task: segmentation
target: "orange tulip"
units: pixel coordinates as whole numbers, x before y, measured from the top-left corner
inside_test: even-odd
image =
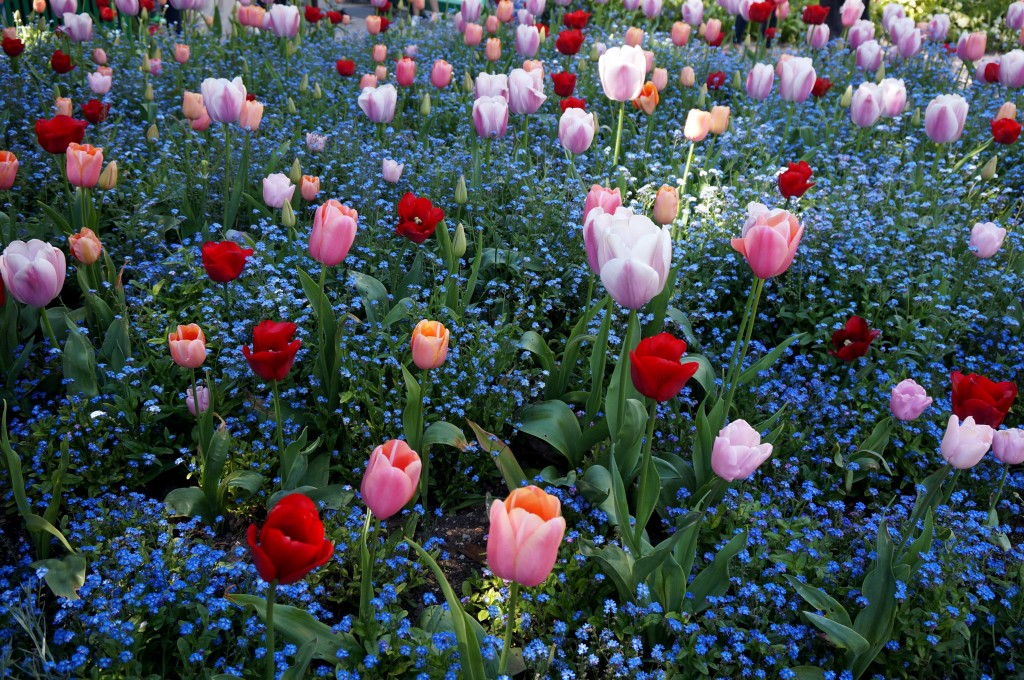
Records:
[[[633,103],[636,108],[641,110],[647,115],[652,115],[660,100],[658,90],[653,82],[649,81],[644,84],[638,97],[633,99]]]
[[[171,356],[175,363],[185,368],[195,369],[202,365],[206,357],[206,339],[200,327],[196,324],[178,325],[177,331],[169,334],[168,339]]]
[[[424,319],[419,322],[413,330],[411,344],[413,361],[418,368],[425,370],[436,368],[443,364],[447,355],[450,336],[449,330],[440,322]]]
[[[69,237],[69,244],[71,253],[76,260],[86,265],[90,265],[96,262],[99,258],[102,251],[102,245],[96,234],[90,228],[83,228],[80,232]]]

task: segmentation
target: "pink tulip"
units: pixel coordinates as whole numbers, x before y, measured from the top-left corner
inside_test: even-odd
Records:
[[[98,261],[102,253],[102,244],[96,234],[90,228],[82,228],[78,233],[72,234],[69,238],[69,249],[75,260],[85,265],[91,265]]]
[[[674,45],[682,47],[688,43],[692,30],[690,24],[679,21],[673,23],[671,31],[671,39]]]
[[[621,207],[610,214],[597,207],[589,213],[584,229],[584,240],[588,255],[596,249],[596,259],[601,280],[610,296],[621,306],[633,310],[641,308],[662,291],[666,285],[671,263],[672,245],[670,233],[667,226],[659,228],[646,216],[633,214],[629,209]]]
[[[493,15],[489,15],[486,19],[484,23],[484,28],[490,35],[496,34],[500,26],[500,23],[497,17]]]
[[[711,466],[713,471],[724,480],[730,482],[749,478],[771,455],[773,447],[767,443],[762,444],[760,434],[744,420],[735,420],[720,431],[714,442],[711,457]]]
[[[451,83],[453,70],[453,66],[445,60],[439,59],[434,64],[432,68],[430,80],[432,85],[439,89],[443,89]]]
[[[532,15],[538,16],[544,13],[546,6],[546,0],[526,0],[525,5],[526,10]]]
[[[869,127],[874,125],[882,114],[882,95],[880,87],[874,83],[862,83],[854,92],[851,102],[850,113],[852,122],[859,127]]]
[[[266,10],[258,5],[243,5],[238,7],[237,17],[240,24],[250,28],[261,28],[265,18]]]
[[[660,225],[664,225],[673,223],[678,215],[679,203],[679,192],[677,188],[666,185],[662,185],[658,190],[656,194],[652,210],[652,218],[655,223]]]
[[[487,96],[499,96],[508,101],[510,97],[510,93],[508,81],[508,76],[504,74],[497,74],[493,75],[481,72],[477,77],[474,84],[474,97],[479,98]]]
[[[985,54],[987,43],[987,34],[983,32],[976,32],[974,33],[965,33],[961,34],[958,41],[956,50],[958,57],[965,61],[973,62],[978,60]]]
[[[933,16],[928,23],[926,29],[929,39],[935,42],[944,42],[948,34],[950,27],[950,18],[948,14],[941,13]]]
[[[372,58],[375,63],[383,63],[386,59],[388,49],[386,44],[378,43],[372,47]]]
[[[892,388],[890,398],[890,408],[894,416],[899,420],[909,422],[917,419],[933,403],[933,399],[928,396],[924,388],[911,379],[905,379]]]
[[[722,34],[722,28],[721,21],[717,19],[712,19],[707,22],[704,35],[705,39],[708,43],[715,43]]]
[[[72,42],[84,42],[92,39],[93,35],[93,23],[92,16],[87,13],[78,14],[66,13],[62,16],[64,25],[63,31]]]
[[[899,19],[905,18],[905,12],[902,6],[897,2],[893,2],[884,6],[882,12],[882,18],[881,22],[883,27],[886,32],[891,32],[891,27],[893,22]]]
[[[951,466],[957,469],[968,469],[975,466],[991,448],[993,442],[994,432],[993,428],[987,425],[976,424],[973,417],[968,417],[961,424],[956,415],[950,415],[940,449],[941,455]]]
[[[298,7],[294,5],[282,4],[273,4],[267,12],[265,20],[266,26],[277,38],[292,38],[296,36],[298,32],[300,19],[300,15]]]
[[[77,0],[49,0],[50,7],[54,15],[61,18],[65,13],[75,13],[77,10]]]
[[[356,236],[358,228],[358,214],[355,210],[343,205],[338,200],[330,199],[316,209],[309,244],[309,252],[312,258],[326,266],[334,266],[342,262],[347,256]]]
[[[174,50],[174,58],[177,63],[182,64],[187,63],[190,58],[190,47],[185,44],[176,44]]]
[[[516,27],[515,36],[515,47],[518,54],[525,58],[531,58],[535,56],[539,48],[540,40],[540,36],[536,26],[526,25],[520,25]]]
[[[691,109],[688,114],[684,127],[684,137],[691,142],[698,142],[703,141],[710,132],[712,123],[712,118],[709,112],[696,109]]]
[[[629,27],[624,34],[624,42],[626,46],[635,47],[641,45],[645,36],[644,31],[637,27]]]
[[[320,192],[320,180],[318,176],[303,175],[300,180],[300,193],[303,199],[307,202],[312,202]]]
[[[746,81],[746,91],[749,97],[758,101],[764,101],[770,95],[774,82],[775,72],[772,66],[767,64],[755,64],[748,74]]]
[[[45,307],[60,294],[66,275],[66,260],[62,251],[40,240],[33,239],[27,242],[18,240],[12,241],[5,249],[0,257],[0,272],[6,292],[20,302],[40,309]]]
[[[599,59],[599,75],[605,95],[613,101],[626,102],[637,98],[643,86],[647,70],[646,57],[643,50],[638,47],[625,46],[609,48]]]
[[[1002,55],[999,68],[999,82],[1006,87],[1015,89],[1024,87],[1024,51],[1016,49]]]
[[[1014,31],[1019,31],[1024,29],[1024,1],[1019,0],[1011,3],[1007,9],[1005,20],[1007,27]]]
[[[583,220],[585,224],[592,209],[599,207],[605,212],[614,213],[622,204],[620,191],[617,187],[613,190],[594,184],[589,191],[585,199],[583,214]],[[592,252],[588,247],[587,253],[590,266],[595,273],[599,272],[595,248]]]
[[[784,0],[776,5],[775,15],[779,23],[784,22],[789,15],[791,10],[790,5],[788,0]]]
[[[847,0],[843,4],[840,9],[841,22],[842,26],[848,28],[853,26],[861,17],[865,9],[864,3],[859,0]]]
[[[395,69],[395,78],[399,86],[405,87],[409,87],[414,83],[416,68],[416,62],[408,57],[404,57],[397,62]]]
[[[796,57],[781,63],[779,76],[780,86],[780,95],[783,100],[800,103],[805,101],[810,95],[816,79],[816,75],[811,58]]]
[[[515,12],[514,3],[510,0],[501,0],[497,3],[496,12],[496,16],[501,23],[510,23]]]
[[[501,42],[500,38],[488,38],[485,45],[485,57],[489,62],[494,62],[501,58]]]
[[[217,79],[211,78],[204,80],[201,86],[203,101],[210,119],[217,122],[230,123],[237,121],[247,94],[246,88],[239,76],[232,81],[221,78]]]
[[[375,36],[380,34],[382,25],[380,17],[375,15],[366,16],[365,23],[367,33]]]
[[[830,30],[827,24],[809,26],[806,35],[806,43],[813,49],[822,49],[827,45],[830,35]]]
[[[422,465],[420,458],[404,441],[391,440],[375,448],[371,454],[360,488],[362,499],[374,516],[381,520],[385,520],[396,514],[411,500],[417,489]]]
[[[862,44],[875,39],[875,26],[871,21],[865,20],[857,20],[849,30],[847,36],[851,49],[857,50]]]
[[[859,69],[866,71],[877,71],[881,64],[882,53],[881,48],[876,40],[872,39],[861,44],[856,50],[856,64]]]
[[[114,4],[120,14],[133,17],[138,15],[140,12],[140,4],[139,0],[115,0]]]
[[[578,108],[568,108],[563,112],[559,121],[558,138],[563,147],[573,154],[578,155],[588,150],[593,142],[596,128],[593,114]]]
[[[507,130],[509,111],[509,103],[501,96],[483,96],[476,99],[473,105],[472,116],[475,129],[479,136],[485,138],[499,138],[504,136]]]
[[[768,279],[783,273],[791,266],[804,231],[797,218],[787,211],[780,209],[769,210],[764,204],[752,203],[748,205],[748,218],[742,230],[741,238],[731,239],[732,248],[745,257],[755,276],[762,279]]]
[[[359,85],[359,88],[361,91],[367,88],[376,88],[378,83],[377,76],[374,74],[364,74],[361,78]]]
[[[358,98],[358,104],[370,121],[384,124],[392,122],[395,115],[397,100],[397,91],[394,85],[388,84],[381,86],[364,88]]]
[[[107,64],[107,56],[105,52],[102,48],[94,48],[91,54],[92,59],[96,65],[103,66]]]
[[[397,183],[401,178],[404,168],[404,164],[400,164],[391,159],[384,159],[382,162],[382,177],[386,182],[393,183]]]
[[[666,69],[662,68],[654,68],[651,77],[651,82],[660,93],[666,88],[668,81],[668,74]]]
[[[11,189],[15,180],[19,166],[19,161],[13,152],[0,150],[0,191],[5,191]]]
[[[679,81],[683,87],[693,87],[695,83],[695,76],[694,69],[689,66],[681,67]]]
[[[411,352],[414,364],[422,370],[430,370],[440,367],[445,361],[449,348],[450,332],[443,324],[437,321],[422,319],[415,327],[411,336]]]
[[[684,0],[681,7],[681,16],[684,22],[692,26],[698,26],[703,23],[704,7],[702,0]]]
[[[965,99],[959,95],[939,95],[928,104],[925,114],[925,128],[927,136],[936,143],[949,143],[958,140],[963,132],[969,107]]]
[[[83,188],[92,188],[96,186],[102,171],[103,161],[103,149],[84,144],[70,143],[66,151],[66,171],[67,181],[73,186]]]
[[[93,93],[102,96],[110,91],[112,84],[112,76],[106,75],[96,72],[87,75],[86,78],[88,86]]]
[[[508,79],[509,91],[509,98],[508,105],[511,113],[520,114],[532,114],[536,112],[547,98],[543,91],[543,74],[537,71],[528,72],[523,69],[514,69],[509,75]]]
[[[186,397],[186,405],[190,413],[194,416],[204,413],[209,408],[210,400],[210,393],[207,387],[201,385],[194,388],[194,393],[191,387],[187,390]]]
[[[238,120],[239,125],[244,129],[252,131],[257,130],[261,123],[264,111],[264,105],[258,101],[246,99],[243,103]]]
[[[893,42],[896,46],[899,56],[904,59],[909,59],[918,53],[922,46],[922,34],[913,20],[909,18],[903,18],[894,21],[892,25],[891,36]]]
[[[388,70],[385,65],[381,64],[376,66],[374,75],[378,82],[386,81],[388,74]]]
[[[978,223],[973,226],[969,242],[969,246],[974,255],[981,259],[987,259],[993,257],[1000,249],[1007,233],[1006,229],[1002,228],[991,222]]]
[[[464,33],[464,44],[467,46],[476,46],[481,43],[483,36],[483,28],[479,24],[469,23],[466,26]]]
[[[881,116],[889,118],[893,118],[903,113],[906,108],[907,100],[907,93],[904,81],[900,79],[887,78],[882,80],[879,86],[879,92],[881,99]]]
[[[481,13],[481,0],[462,0],[461,5],[461,13],[464,20],[468,23],[478,21]]]
[[[553,569],[566,528],[565,520],[560,514],[560,502],[558,498],[545,492],[536,486],[516,488],[504,501],[494,500],[491,506],[489,516],[490,524],[487,542],[487,556],[488,566],[495,576],[529,587],[540,585],[547,579]]]
[[[193,131],[202,132],[209,128],[211,120],[204,106],[199,117],[194,119],[190,119],[190,125]]]
[[[272,208],[279,209],[283,207],[284,203],[291,200],[295,190],[295,186],[287,175],[280,173],[274,173],[263,179],[262,186],[262,192],[264,201],[267,206]]]
[[[994,456],[1001,462],[1008,465],[1014,465],[1024,463],[1024,430],[1017,428],[997,431],[993,435],[992,448]]]
[[[661,15],[663,3],[662,0],[641,0],[641,9],[645,17],[649,19],[654,19]]]

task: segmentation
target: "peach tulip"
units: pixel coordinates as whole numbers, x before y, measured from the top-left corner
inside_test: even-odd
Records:
[[[90,228],[83,228],[80,232],[69,237],[69,248],[71,253],[76,260],[85,265],[90,265],[95,263],[99,258],[102,252],[102,245],[96,234]]]
[[[450,336],[449,330],[440,322],[424,319],[417,324],[412,332],[411,347],[413,362],[419,369],[426,370],[440,367],[445,361],[448,351]]]
[[[553,569],[566,528],[565,520],[560,514],[560,500],[534,485],[515,489],[504,501],[494,500],[490,510],[490,526],[487,544],[487,554],[488,566],[497,577],[513,581],[527,587],[537,586],[547,579]]]
[[[19,162],[15,154],[9,151],[0,150],[0,190],[9,190],[13,186],[19,166]]]
[[[185,368],[194,369],[202,365],[206,357],[206,340],[202,330],[197,324],[178,325],[176,332],[168,334],[168,340],[171,356],[175,363]]]
[[[88,145],[77,144],[73,142],[68,145],[66,153],[66,166],[67,180],[71,185],[82,188],[93,188],[97,183],[103,167],[103,154],[102,149]]]

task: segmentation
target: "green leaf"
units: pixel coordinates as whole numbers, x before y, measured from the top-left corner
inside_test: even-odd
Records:
[[[432,605],[425,608],[421,613],[418,624],[419,628],[429,633],[455,633],[455,625],[451,610],[440,605]],[[489,659],[484,659],[484,668],[486,677],[491,678],[499,676],[498,670],[499,660],[496,655]],[[468,626],[477,639],[481,649],[486,633],[480,624],[471,617],[467,617]],[[487,615],[486,610],[482,610],[481,614]]]
[[[667,311],[668,317],[678,325],[682,330],[684,338],[688,346],[688,350],[695,351],[699,349],[699,343],[694,332],[688,316],[676,307],[669,307]],[[691,355],[687,355],[687,359],[692,358]]]
[[[924,524],[920,534],[908,548],[906,552],[897,564],[908,565],[913,573],[920,567],[921,561],[920,556],[930,550],[934,536],[934,514],[929,507],[925,515]],[[916,526],[912,525],[908,527],[908,533],[916,531]]]
[[[202,489],[198,487],[183,487],[172,490],[166,497],[165,502],[173,516],[193,517],[200,516],[210,516],[213,511],[209,506],[207,499]]]
[[[635,498],[636,533],[640,537],[653,513],[659,499],[661,490],[661,483],[653,457],[649,457],[641,465],[640,477]]]
[[[338,650],[345,650],[360,659],[364,653],[360,645],[350,633],[334,633],[329,626],[319,621],[305,610],[290,606],[274,603],[274,629],[287,640],[301,647],[311,641],[315,641],[311,658],[336,664]],[[250,595],[230,593],[226,596],[229,601],[244,607],[252,607],[262,619],[266,621],[266,601],[262,598]]]
[[[464,433],[460,428],[446,421],[436,421],[428,426],[424,432],[423,441],[424,448],[437,444],[449,446],[464,452],[468,446],[468,442]]]
[[[61,531],[54,526],[44,518],[34,513],[29,513],[24,517],[27,527],[30,532],[43,532],[48,533],[57,538],[65,548],[72,553],[76,552],[67,540]]]
[[[84,585],[87,562],[83,556],[76,554],[70,554],[61,559],[51,559],[39,560],[32,563],[31,567],[38,569],[44,567],[48,570],[44,576],[45,581],[55,595],[72,600],[79,600],[77,591]]]
[[[825,676],[825,671],[821,668],[813,666],[800,666],[789,669],[795,676],[797,680],[824,680]]]
[[[655,599],[661,604],[666,613],[681,613],[686,589],[686,573],[673,556],[669,556],[653,573],[651,587],[655,595]]]
[[[824,612],[826,617],[848,627],[852,626],[852,622],[846,609],[837,601],[822,590],[801,582],[791,575],[784,575],[791,586],[805,601],[817,610]]]
[[[402,365],[402,370],[407,392],[406,405],[403,411],[403,426],[405,437],[409,445],[414,451],[423,452],[422,446],[423,430],[423,407],[421,387],[415,377],[406,367]]]
[[[11,447],[8,434],[7,419],[7,404],[6,399],[3,403],[2,419],[0,419],[0,447],[3,451],[7,469],[9,474],[16,505],[23,519],[33,514],[25,492],[25,483],[20,459]]]
[[[247,470],[236,470],[224,477],[221,484],[225,491],[228,489],[239,488],[247,491],[249,495],[255,494],[263,484],[264,479],[262,475],[253,471]]]
[[[306,673],[309,665],[312,660],[319,639],[315,637],[308,640],[298,649],[292,665],[282,674],[281,680],[302,680],[306,677]]]
[[[603,400],[604,384],[612,313],[609,308],[605,313],[593,349],[590,362],[591,384],[590,398],[588,399],[586,409],[587,419],[591,421],[595,420]],[[602,303],[604,306],[611,298],[606,295]]]
[[[634,556],[640,556],[639,546],[635,540],[634,533],[629,521],[631,517],[624,484],[613,452],[610,459],[609,468],[611,475],[611,496],[616,521],[621,537]]]
[[[359,272],[350,272],[354,280],[354,285],[361,299],[366,313],[367,321],[372,324],[376,324],[389,310],[387,289],[379,280],[367,274]]]
[[[855,656],[863,654],[869,649],[870,645],[867,640],[852,628],[814,613],[804,611],[803,615],[809,622],[824,632],[830,641],[837,647],[848,650]]]
[[[68,331],[68,337],[65,343],[64,351],[63,368],[64,377],[70,380],[69,392],[77,392],[89,397],[95,397],[98,393],[95,352],[92,346],[73,321],[68,319],[66,323]]]
[[[548,373],[548,379],[552,380],[555,375],[556,358],[554,353],[540,335],[534,331],[526,331],[519,340],[519,347],[532,353],[537,357],[542,369]]]
[[[209,510],[220,515],[221,509],[217,503],[219,498],[218,492],[220,487],[221,478],[226,463],[231,442],[231,436],[225,426],[221,426],[214,433],[204,454],[204,461],[202,473],[202,489],[207,501]],[[213,521],[212,515],[205,518],[208,523]]]
[[[130,335],[127,320],[122,318],[115,320],[109,325],[99,354],[106,360],[109,370],[118,372],[122,370],[132,355]]]
[[[751,366],[741,373],[737,381],[737,385],[745,385],[755,380],[760,372],[765,371],[773,365],[791,345],[803,339],[806,334],[801,333],[791,336],[760,359]]]
[[[694,614],[701,612],[710,605],[708,597],[720,597],[727,592],[729,585],[729,563],[734,556],[747,545],[747,531],[740,532],[729,541],[718,553],[709,565],[704,568],[694,579],[690,584],[689,591],[693,596],[689,603],[689,610]]]
[[[854,629],[870,642],[870,649],[860,653],[855,653],[851,669],[856,679],[863,673],[889,640],[897,613],[896,590],[896,577],[893,569],[894,543],[889,535],[886,523],[883,519],[879,527],[874,566],[866,575],[861,588],[862,593],[869,603],[857,616],[854,622]]]
[[[579,423],[575,414],[569,406],[560,400],[552,400],[530,405],[520,415],[520,431],[542,439],[562,454],[573,468],[579,466],[582,461],[577,447],[582,435]]]
[[[499,437],[484,430],[474,422],[466,420],[474,432],[480,448],[492,455],[502,475],[507,486],[510,491],[520,488],[528,479],[511,450]]]
[[[567,388],[572,373],[575,369],[582,342],[586,341],[596,343],[597,337],[586,334],[587,326],[595,315],[608,304],[609,299],[606,295],[597,305],[591,306],[587,313],[581,316],[571,332],[564,349],[561,367],[558,373],[557,379],[549,382],[550,392],[546,394],[549,398],[561,397]]]
[[[615,584],[620,596],[624,600],[635,600],[635,590],[631,587],[634,559],[616,545],[609,544],[598,547],[586,540],[583,544],[583,552],[588,558],[596,560],[599,564],[603,573]]]

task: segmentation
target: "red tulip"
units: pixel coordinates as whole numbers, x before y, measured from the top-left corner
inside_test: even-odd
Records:
[[[560,101],[560,106],[563,113],[567,108],[575,108],[586,109],[586,100],[582,98],[568,97]]]
[[[284,497],[271,509],[263,526],[258,532],[258,544],[256,524],[250,525],[247,536],[257,571],[263,580],[269,582],[277,581],[281,585],[291,584],[301,579],[313,570],[327,563],[333,556],[334,544],[325,538],[324,526],[313,501],[301,493],[293,493]]]
[[[53,54],[50,61],[50,65],[53,71],[59,74],[65,74],[75,68],[70,55],[64,53],[58,49]]]
[[[19,56],[24,51],[25,47],[24,42],[17,38],[11,38],[8,36],[4,36],[2,43],[2,48],[5,54],[12,59]]]
[[[316,23],[320,21],[323,15],[319,8],[311,6],[306,6],[304,9],[304,17],[307,22],[312,23]]]
[[[982,75],[985,82],[991,84],[999,82],[1000,68],[999,62],[989,62],[984,67]]]
[[[814,85],[812,88],[812,94],[817,98],[822,97],[832,88],[833,84],[829,79],[825,78],[817,77]]]
[[[778,185],[781,195],[786,198],[801,197],[814,183],[808,181],[812,174],[812,169],[806,161],[800,161],[797,163],[789,163],[786,171],[779,175],[778,180]]]
[[[585,29],[592,14],[583,10],[577,10],[577,11],[566,13],[563,17],[563,23],[567,28],[572,29],[581,30]]]
[[[100,9],[100,16],[101,20],[105,22],[109,22],[113,21],[116,15],[112,8],[108,7],[104,7]]]
[[[952,409],[954,414],[962,420],[972,416],[976,423],[998,429],[1008,413],[1017,395],[1017,388],[1014,382],[995,382],[983,376],[973,373],[965,375],[955,370],[951,375],[952,387]]]
[[[58,115],[51,119],[38,119],[35,126],[38,142],[45,151],[52,154],[64,154],[70,143],[82,143],[88,122],[77,120],[67,116]]]
[[[755,2],[750,5],[749,10],[749,21],[753,23],[765,23],[769,21],[775,8],[774,3],[769,0],[762,2]]]
[[[97,124],[105,120],[109,112],[110,105],[103,103],[96,99],[91,99],[82,106],[82,114],[90,123]]]
[[[1022,126],[1011,118],[1002,118],[991,121],[991,130],[993,138],[996,143],[1007,145],[1015,142],[1021,134]]]
[[[565,55],[571,56],[578,53],[583,43],[584,37],[581,31],[574,29],[568,29],[560,32],[556,40],[555,45],[556,50]]]
[[[821,5],[808,5],[804,7],[802,14],[802,20],[805,24],[812,25],[820,25],[824,23],[830,11],[830,7],[825,7]]]
[[[224,283],[234,280],[240,275],[245,264],[246,258],[253,254],[254,250],[247,248],[243,249],[232,241],[224,241],[220,242],[207,242],[202,245],[202,261],[207,273],[211,280],[220,283]]]
[[[575,74],[568,72],[562,72],[558,73],[552,73],[551,77],[554,84],[554,93],[560,97],[570,97],[573,93],[576,83],[577,78]]]
[[[407,192],[400,201],[397,208],[399,219],[399,223],[395,230],[397,234],[408,238],[417,244],[421,244],[434,233],[438,223],[444,219],[444,213],[442,209],[433,206],[430,199],[414,196],[411,192]]]
[[[716,90],[721,88],[726,83],[726,74],[721,71],[715,71],[708,74],[706,81],[706,83],[709,90]]]
[[[343,16],[341,12],[332,10],[325,13],[328,19],[332,25],[336,25],[343,22]]]
[[[354,60],[348,59],[341,59],[336,62],[336,69],[339,75],[347,77],[354,75],[355,69],[355,64]]]
[[[259,323],[253,330],[253,347],[243,346],[242,351],[254,373],[266,381],[279,381],[286,378],[294,362],[295,356],[301,345],[301,340],[292,340],[297,327],[294,323],[265,320]]]
[[[850,363],[855,359],[866,355],[872,341],[880,335],[880,331],[871,329],[864,318],[854,315],[848,320],[843,328],[834,332],[831,339],[834,349],[829,351],[830,355]]]
[[[677,396],[685,384],[698,370],[699,364],[695,361],[680,363],[680,359],[686,351],[686,343],[668,333],[663,333],[642,340],[634,351],[630,352],[630,368],[633,384],[642,395],[660,402],[668,401]]]

